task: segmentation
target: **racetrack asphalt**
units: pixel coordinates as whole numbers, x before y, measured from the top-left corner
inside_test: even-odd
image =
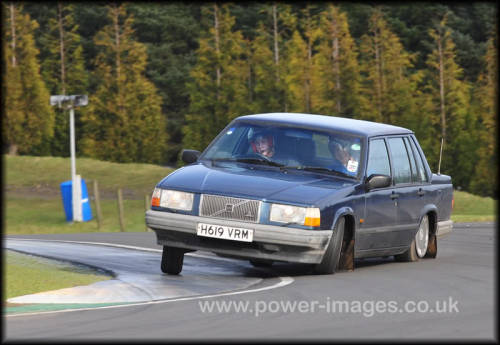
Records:
[[[4,239],[4,246],[34,254],[66,257],[71,256],[74,261],[113,271],[123,284],[108,304],[119,302],[131,296],[140,295],[129,305],[125,305],[9,315],[4,314],[4,340],[187,340],[263,340],[340,340],[400,339],[411,340],[437,339],[464,340],[497,340],[496,324],[495,257],[496,225],[492,223],[456,223],[451,234],[439,240],[437,258],[411,263],[394,262],[393,257],[357,260],[354,271],[321,276],[311,274],[310,266],[276,263],[271,269],[256,269],[244,261],[216,257],[209,253],[199,252],[186,256],[184,270],[179,277],[163,275],[159,268],[161,253],[153,233],[104,233],[9,236]],[[46,240],[102,243],[97,245],[56,242]],[[145,250],[104,246],[106,244],[140,247]],[[52,303],[75,303],[79,300],[59,300]],[[206,303],[216,303],[210,312]],[[103,303],[89,299],[81,303]],[[304,308],[290,308],[298,303]],[[25,241],[36,238],[43,241]]]

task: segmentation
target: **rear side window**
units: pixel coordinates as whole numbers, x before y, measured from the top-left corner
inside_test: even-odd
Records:
[[[420,154],[413,140],[409,140],[415,156],[417,163],[417,168],[418,172],[419,182],[428,182],[428,179],[425,167]]]
[[[400,138],[389,138],[388,141],[392,159],[393,173],[393,177],[395,184],[402,184],[411,183],[411,169],[407,151],[403,141],[403,138],[399,137]]]
[[[390,168],[388,153],[385,142],[383,139],[370,140],[368,161],[367,168],[367,176],[374,174],[378,174],[391,175]]]
[[[413,183],[421,182],[418,175],[418,171],[417,166],[414,155],[414,152],[411,147],[409,138],[405,137],[404,140],[407,150],[410,159],[412,179]]]

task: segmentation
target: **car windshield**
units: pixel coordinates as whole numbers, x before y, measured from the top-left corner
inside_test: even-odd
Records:
[[[354,178],[358,177],[362,145],[362,141],[360,137],[349,134],[286,126],[264,126],[257,124],[238,122],[224,130],[209,147],[199,159],[204,160],[209,160],[213,163],[225,161],[274,166],[284,169],[298,169]]]

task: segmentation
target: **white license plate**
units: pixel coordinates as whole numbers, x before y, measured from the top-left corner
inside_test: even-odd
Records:
[[[248,242],[253,242],[253,229],[246,229],[230,227],[218,225],[208,224],[202,223],[198,223],[197,228],[197,235],[200,236],[216,238],[232,240]]]

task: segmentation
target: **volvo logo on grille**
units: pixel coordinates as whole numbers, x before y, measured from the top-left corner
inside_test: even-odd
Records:
[[[226,212],[232,213],[233,211],[234,205],[230,204],[226,204],[225,209]]]

